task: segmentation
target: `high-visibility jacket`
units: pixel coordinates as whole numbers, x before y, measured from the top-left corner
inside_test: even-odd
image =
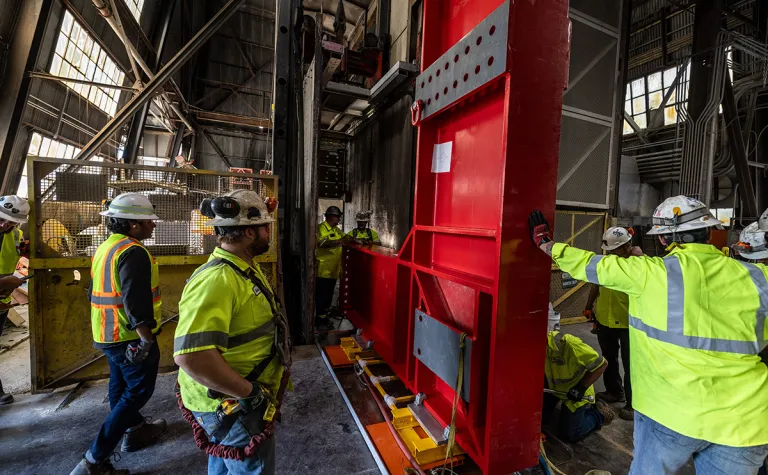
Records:
[[[758,354],[765,346],[768,335],[765,323],[768,312],[768,267],[729,259],[713,246],[701,244],[677,245],[666,258],[602,256],[558,243],[553,246],[553,258],[561,269],[576,278],[626,293],[629,297],[629,309],[633,402],[634,408],[659,423],[685,436],[723,445],[741,447],[768,444],[768,367],[760,362]]]
[[[331,279],[339,279],[341,271],[341,258],[343,250],[341,246],[329,248],[323,248],[322,245],[328,241],[333,241],[342,239],[345,235],[337,226],[332,227],[325,221],[317,227],[316,240],[317,245],[316,254],[317,277]]]
[[[595,302],[595,319],[602,325],[611,328],[628,328],[629,308],[629,297],[624,293],[609,289],[605,287],[601,287],[597,300]]]
[[[586,373],[595,371],[605,362],[604,358],[578,337],[557,331],[552,331],[548,333],[547,357],[545,367],[545,374],[548,388],[566,393],[582,379]],[[573,402],[566,397],[557,395],[573,413],[580,407],[588,403],[588,401]],[[595,396],[594,386],[590,386],[585,393],[585,396]]]
[[[245,272],[252,271],[266,289],[271,289],[258,264],[254,262],[250,264],[221,248],[216,246],[207,263],[198,268],[185,286],[179,304],[179,315],[174,342],[174,356],[213,349],[218,350],[224,359],[238,374],[245,377],[266,358],[272,358],[270,362],[256,380],[276,395],[283,373],[283,366],[273,352],[276,328],[270,303],[265,295],[249,280],[221,260],[227,260]],[[208,397],[206,387],[198,383],[182,369],[179,369],[178,381],[185,407],[195,412],[214,412],[220,401]]]
[[[362,230],[355,228],[347,234],[350,237],[356,239],[365,240],[373,242],[379,242],[380,240],[378,235],[376,231],[370,228]]]
[[[20,256],[19,246],[23,237],[22,230],[15,228],[0,236],[1,241],[0,246],[0,277],[11,275],[15,272]],[[7,304],[11,302],[11,295],[1,300],[0,298],[0,303]]]
[[[96,343],[112,343],[135,340],[140,338],[137,332],[129,329],[129,319],[124,309],[118,266],[120,256],[130,248],[137,246],[145,250],[152,264],[151,271],[151,281],[154,317],[156,323],[155,332],[159,330],[161,321],[161,309],[162,305],[159,287],[159,271],[157,262],[140,241],[125,235],[115,233],[99,246],[93,258],[91,269],[92,285],[90,298],[91,304],[91,319],[93,338]]]

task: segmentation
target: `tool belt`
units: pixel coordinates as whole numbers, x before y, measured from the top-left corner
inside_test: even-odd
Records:
[[[274,407],[274,414],[267,420],[261,433],[253,436],[245,447],[234,447],[210,441],[206,430],[196,421],[192,412],[184,406],[178,383],[176,387],[177,401],[183,417],[192,427],[196,445],[208,455],[220,458],[232,459],[242,461],[256,454],[258,447],[274,434],[274,429],[275,420],[280,420],[280,410],[286,389],[290,380],[291,350],[287,321],[285,317],[277,306],[271,291],[251,270],[243,271],[235,264],[225,259],[216,259],[209,262],[206,266],[213,266],[221,264],[229,265],[236,273],[254,284],[254,293],[257,289],[266,297],[271,309],[276,328],[275,335],[275,340],[269,355],[256,365],[252,371],[244,378],[250,382],[255,383],[274,358],[278,356],[283,368],[283,373],[277,393],[274,397],[266,397]],[[230,414],[220,418],[220,425],[212,435],[216,440],[223,440],[231,429],[238,418],[252,413],[259,404],[248,403],[251,407],[234,414]],[[227,396],[217,391],[208,388],[208,398],[217,399]],[[267,412],[272,408],[268,407]]]

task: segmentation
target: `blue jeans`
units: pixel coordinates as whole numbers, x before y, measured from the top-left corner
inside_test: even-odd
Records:
[[[273,475],[275,471],[275,441],[274,436],[264,441],[258,448],[256,456],[252,456],[243,461],[239,461],[232,459],[225,459],[209,456],[208,463],[208,475]],[[260,434],[263,430],[265,422],[263,419],[265,406],[259,410],[238,418],[226,436],[221,440],[214,439],[211,435],[217,428],[219,424],[216,414],[212,412],[194,412],[195,418],[206,431],[213,442],[235,447],[244,447],[248,445],[252,436]]]
[[[110,456],[127,429],[134,427],[145,421],[139,410],[148,402],[154,391],[159,366],[160,356],[158,345],[154,344],[145,360],[137,364],[131,364],[126,361],[125,353],[128,342],[100,348],[106,355],[110,369],[110,376],[108,392],[111,411],[102,425],[98,435],[90,447],[90,454],[98,463]]]
[[[768,455],[768,445],[748,447],[733,447],[715,444],[702,440],[690,438],[678,433],[635,411],[634,430],[634,459],[631,466],[630,475],[674,475],[684,467],[692,457],[697,475],[756,475]]]
[[[560,412],[560,417],[558,423],[558,437],[566,442],[573,443],[579,442],[585,438],[591,433],[601,428],[604,421],[604,417],[593,405],[589,404],[579,407],[574,413],[563,403]],[[543,422],[545,423],[550,419],[552,414],[560,399],[552,394],[545,394],[543,406]]]

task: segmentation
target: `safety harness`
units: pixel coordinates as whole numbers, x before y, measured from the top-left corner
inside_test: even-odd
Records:
[[[241,461],[256,454],[258,447],[274,434],[274,419],[280,420],[280,409],[290,377],[291,351],[287,321],[275,302],[273,293],[256,275],[252,269],[242,270],[234,263],[226,259],[218,258],[210,261],[196,271],[188,281],[204,270],[219,265],[227,265],[239,275],[254,284],[253,293],[262,293],[268,300],[276,329],[274,342],[270,353],[244,378],[250,382],[255,382],[277,355],[284,369],[277,393],[274,397],[267,396],[275,407],[273,416],[267,420],[261,433],[253,436],[245,447],[234,447],[211,441],[205,430],[196,420],[193,413],[184,406],[178,384],[176,388],[176,397],[183,417],[192,427],[196,445],[208,455],[220,458],[233,459]],[[239,413],[231,414],[220,420],[220,425],[212,435],[216,440],[223,440],[237,419],[250,413],[252,411],[243,411]],[[209,389],[208,396],[214,399],[227,396]]]

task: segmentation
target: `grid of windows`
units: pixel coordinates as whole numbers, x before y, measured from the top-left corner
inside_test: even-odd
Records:
[[[26,157],[56,158],[63,159],[73,159],[81,150],[81,149],[41,135],[37,133],[33,133]],[[16,194],[24,198],[28,198],[27,175],[27,164],[25,162],[20,183]],[[83,167],[78,170],[78,173],[99,173],[92,167]],[[89,160],[97,162],[103,162],[103,157],[99,156],[94,156]],[[62,171],[67,167],[63,164],[56,171]]]
[[[137,21],[139,21],[144,4],[144,0],[125,0],[126,5],[133,15]]]
[[[670,68],[664,71],[660,71],[635,80],[627,85],[625,100],[625,110],[642,130],[647,128],[654,113],[661,106],[664,97],[671,87],[679,71],[683,67],[679,66]],[[690,63],[681,78],[677,88],[672,91],[669,99],[664,109],[664,125],[676,124],[678,117],[678,108],[687,100],[689,84],[690,68]],[[624,124],[624,134],[630,134],[634,131],[625,119]]]
[[[53,59],[51,63],[50,73],[56,76],[91,81],[104,84],[121,85],[124,80],[124,73],[118,68],[114,62],[73,17],[70,12],[66,11],[62,23]],[[111,117],[115,114],[121,91],[117,89],[108,89],[89,85],[66,82],[70,88],[103,111]]]

